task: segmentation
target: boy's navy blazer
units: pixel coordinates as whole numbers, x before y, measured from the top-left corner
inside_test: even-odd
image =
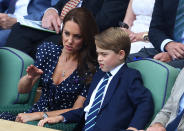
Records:
[[[94,131],[117,131],[124,130],[131,126],[132,127],[134,127],[138,129],[144,129],[147,123],[148,123],[152,116],[154,108],[153,102],[151,94],[147,88],[143,87],[142,79],[140,73],[134,69],[128,68],[126,64],[116,73],[116,74],[113,78],[110,83],[107,91],[101,108],[98,114],[95,127],[94,126]],[[89,90],[87,98],[84,104],[84,108],[73,110],[69,112],[62,114],[65,118],[67,122],[78,122],[79,124],[80,125],[76,127],[76,129],[78,131],[83,129],[78,129],[83,127],[85,120],[84,121],[85,114],[84,109],[89,103],[91,96],[92,93],[101,79],[105,74],[105,73],[100,70],[94,75],[94,76],[91,84]]]

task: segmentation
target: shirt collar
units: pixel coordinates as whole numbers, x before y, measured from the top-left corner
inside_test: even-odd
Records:
[[[121,64],[112,69],[110,72],[112,75],[113,76],[117,73],[124,64],[124,63]]]

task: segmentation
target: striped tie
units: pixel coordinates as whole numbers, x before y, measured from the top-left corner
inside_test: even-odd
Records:
[[[182,42],[182,36],[184,29],[184,0],[179,0],[178,7],[177,11],[175,24],[174,31],[174,39],[179,42]]]
[[[75,8],[76,8],[80,1],[81,0],[69,0],[65,5],[63,8],[62,12],[61,13],[61,18],[63,21],[64,16],[71,10]]]
[[[88,114],[85,124],[84,130],[87,131],[93,131],[93,127],[94,127],[96,123],[96,119],[98,112],[99,112],[102,101],[103,96],[104,92],[104,90],[108,82],[109,77],[111,76],[110,72],[107,72],[104,77],[104,79],[100,86],[99,87],[95,96],[95,98],[91,107],[88,113]]]

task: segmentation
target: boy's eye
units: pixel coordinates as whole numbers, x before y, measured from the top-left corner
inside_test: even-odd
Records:
[[[106,53],[96,52],[98,56],[99,55],[106,56],[108,54]]]
[[[103,57],[104,56],[108,55],[106,53],[102,53]]]
[[[107,55],[106,53],[100,53],[100,55],[104,56],[108,56]]]

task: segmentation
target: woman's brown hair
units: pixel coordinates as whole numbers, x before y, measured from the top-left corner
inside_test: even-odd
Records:
[[[63,27],[67,21],[72,21],[78,24],[81,32],[81,37],[83,38],[83,42],[82,47],[79,52],[78,57],[78,64],[79,74],[82,76],[85,72],[89,72],[93,75],[90,75],[87,79],[86,83],[88,84],[91,81],[92,77],[96,70],[97,59],[95,43],[95,39],[94,38],[98,31],[97,25],[94,18],[90,12],[87,9],[83,8],[74,8],[65,16],[63,22]]]

